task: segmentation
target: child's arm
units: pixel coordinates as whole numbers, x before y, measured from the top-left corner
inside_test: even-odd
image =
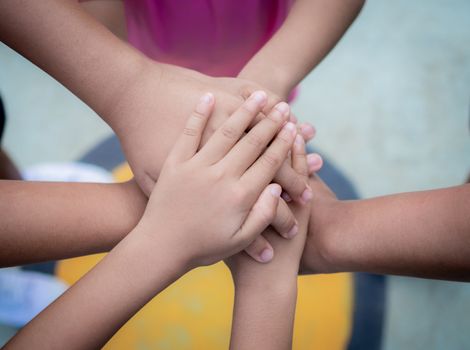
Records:
[[[76,1],[58,0],[1,0],[0,5],[0,40],[29,59],[60,82],[88,105],[113,128],[120,140],[137,182],[147,196],[153,187],[168,153],[185,124],[184,116],[189,114],[200,95],[206,91],[213,91],[218,101],[218,105],[205,131],[204,140],[208,138],[245,99],[252,92],[259,89],[259,85],[237,78],[213,78],[191,70],[163,64],[153,61],[119,39],[82,9]],[[306,185],[297,180],[294,173],[285,169],[276,179],[294,199],[300,197]],[[267,106],[271,107],[280,99],[269,93]]]
[[[295,135],[295,126],[289,123],[278,133],[287,117],[275,110],[242,138],[238,141],[253,118],[261,109],[255,97],[249,98],[198,152],[201,136],[214,103],[210,94],[206,94],[188,121],[183,133],[175,145],[166,162],[159,179],[151,195],[145,212],[137,227],[116,246],[99,264],[27,325],[6,345],[7,349],[23,349],[36,348],[38,344],[49,349],[84,349],[99,348],[136,312],[156,294],[190,269],[201,265],[210,264],[242,250],[264,230],[274,217],[281,190],[280,185],[270,184],[283,159],[287,156]],[[223,131],[228,127],[235,132],[229,138]]]
[[[49,182],[0,181],[0,267],[66,258],[108,251],[114,247],[137,224],[144,210],[147,198],[133,181],[119,184],[57,183]]]
[[[286,98],[290,92],[327,54],[333,48],[356,17],[363,5],[365,0],[295,0],[286,21],[271,39],[248,63],[243,69],[239,76],[245,79],[251,80],[276,93],[282,98]]]
[[[316,177],[309,182],[315,194],[312,204],[311,218],[309,226],[309,234],[303,259],[304,268],[312,272],[358,271],[415,276],[419,277],[470,281],[470,203],[470,184],[437,190],[399,194],[357,201],[338,201],[328,188]]]
[[[69,183],[16,181],[0,180],[0,267],[4,267],[62,259],[109,251],[137,224],[144,210],[147,198],[134,181],[118,184]],[[285,204],[280,202],[275,219],[271,225],[287,239],[288,235],[295,223],[295,218]],[[269,243],[260,237],[255,245],[247,246],[247,251],[256,261],[267,262],[272,257],[272,248]]]
[[[297,277],[300,261],[305,244],[310,208],[308,204],[299,204],[290,202],[290,206],[298,221],[298,232],[291,240],[283,240],[271,230],[266,230],[264,235],[274,247],[276,253],[272,261],[267,264],[258,264],[242,252],[226,260],[227,264],[231,270],[235,286],[235,298],[232,328],[231,349],[267,349],[271,350],[292,348],[292,340],[297,290]],[[297,135],[292,152],[294,169],[307,178],[307,165],[305,151],[305,145],[301,137]]]

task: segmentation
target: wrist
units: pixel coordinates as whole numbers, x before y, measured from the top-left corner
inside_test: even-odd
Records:
[[[301,272],[314,273],[327,273],[344,272],[348,271],[348,266],[343,255],[345,250],[345,237],[350,229],[353,201],[340,201],[336,199],[330,199],[317,204],[313,203],[313,209],[309,224],[309,231],[302,259],[302,265]]]
[[[260,65],[255,62],[249,62],[238,75],[239,78],[254,82],[278,95],[282,100],[287,100],[291,90],[295,87],[295,83],[292,82],[287,71],[280,67],[274,67],[264,64]]]
[[[236,297],[245,296],[256,299],[262,298],[264,300],[278,300],[287,301],[297,297],[297,276],[289,278],[284,278],[282,275],[278,274],[278,278],[276,282],[274,279],[266,279],[260,278],[255,281],[239,280],[234,283]]]
[[[155,233],[155,225],[147,225],[143,218],[128,236],[129,240],[128,245],[134,253],[138,251],[139,258],[147,267],[142,271],[146,271],[146,278],[150,280],[155,277],[157,279],[151,284],[160,283],[159,276],[163,272],[167,277],[167,279],[171,282],[179,278],[192,269],[190,256],[186,255],[176,241],[167,238],[172,236],[164,234],[166,229],[160,227]],[[152,266],[156,268],[160,269],[159,273],[151,274],[147,273]]]
[[[136,52],[131,52],[121,59],[121,63],[116,65],[124,67],[120,70],[120,74],[116,77],[112,83],[112,91],[109,93],[110,97],[103,102],[99,108],[94,108],[101,117],[115,132],[119,136],[128,129],[132,122],[134,113],[133,110],[137,107],[133,103],[134,99],[142,94],[143,89],[145,89],[145,83],[150,75],[154,79],[161,76],[163,68],[157,63]],[[156,91],[154,96],[159,96]]]
[[[251,273],[248,269],[239,274],[232,274],[235,290],[251,291],[255,292],[260,291],[272,291],[277,294],[283,294],[292,291],[292,289],[296,290],[297,282],[297,273],[298,269],[290,269],[293,271],[277,271],[275,274],[270,271],[261,271],[261,273]]]

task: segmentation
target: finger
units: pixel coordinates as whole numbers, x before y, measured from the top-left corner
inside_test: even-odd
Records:
[[[303,139],[300,135],[297,135],[295,139],[291,155],[292,159],[292,166],[295,171],[304,179],[308,182],[308,167],[305,148],[305,143]],[[300,198],[300,203],[304,204],[308,203],[313,197],[313,193],[310,187],[307,184],[307,188],[303,192]]]
[[[298,122],[298,119],[295,114],[291,112],[290,116],[290,120],[289,118],[290,122],[291,122],[295,124],[299,123]]]
[[[310,176],[314,173],[320,170],[323,165],[323,161],[321,156],[316,153],[312,153],[307,155],[308,171],[309,176]]]
[[[271,261],[273,257],[274,253],[273,249],[270,243],[261,235],[256,237],[254,241],[247,247],[245,248],[245,252],[255,260],[259,262],[264,263]]]
[[[274,177],[274,181],[278,183],[282,186],[284,193],[283,198],[295,200],[299,201],[303,193],[307,187],[307,184],[304,178],[297,173],[292,167],[290,162],[286,160],[283,163],[281,167]]]
[[[235,235],[239,240],[241,250],[245,248],[270,225],[274,218],[276,213],[281,192],[281,187],[277,184],[269,184],[261,193],[253,206],[244,222],[239,230]]]
[[[291,147],[296,134],[296,129],[294,124],[288,122],[278,134],[271,144],[265,151],[243,175],[240,180],[243,186],[246,186],[252,195],[257,195],[261,189],[271,182],[286,158]]]
[[[286,102],[281,102],[273,108],[266,118],[261,121],[244,136],[232,149],[221,162],[221,166],[229,166],[236,174],[241,176],[254,162],[266,148],[270,141],[275,137],[282,125],[287,119],[289,115],[289,107]],[[295,129],[293,124],[289,123],[290,127]]]
[[[214,104],[214,97],[211,93],[207,93],[202,96],[194,110],[188,119],[184,129],[174,146],[169,156],[179,160],[186,160],[194,156],[200,144],[202,134],[207,123],[207,121],[212,112]]]
[[[292,167],[297,173],[307,179],[308,173],[308,167],[306,154],[305,147],[305,143],[303,137],[297,133],[294,143],[291,155],[292,161]]]
[[[301,123],[299,126],[300,133],[303,137],[306,143],[307,142],[311,140],[315,137],[316,133],[316,130],[311,124],[307,123]]]
[[[243,135],[253,119],[255,118],[267,101],[267,96],[265,92],[261,91],[256,91],[222,124],[203,147],[199,153],[199,157],[212,164],[222,159],[233,146]]]
[[[282,101],[279,97],[272,93],[268,92],[267,91],[268,97],[267,102],[264,106],[262,110],[256,117],[252,122],[249,127],[250,130],[252,128],[257,124],[262,120],[265,119],[273,108]]]
[[[280,199],[279,202],[275,218],[271,224],[276,231],[283,237],[288,239],[292,238],[297,234],[298,230],[298,223],[290,209],[284,200]]]

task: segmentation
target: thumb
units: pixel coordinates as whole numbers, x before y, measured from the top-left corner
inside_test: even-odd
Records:
[[[282,191],[281,186],[277,184],[270,184],[262,192],[250,211],[240,229],[235,235],[240,239],[241,249],[244,249],[248,245],[255,240],[257,236],[263,232],[271,223],[273,221],[276,214],[280,195]]]

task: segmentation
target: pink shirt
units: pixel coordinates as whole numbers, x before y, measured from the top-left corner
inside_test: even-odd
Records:
[[[235,76],[256,52],[266,43],[285,20],[293,0],[124,0],[128,37],[130,43],[151,58],[157,61],[190,68],[212,76]]]

